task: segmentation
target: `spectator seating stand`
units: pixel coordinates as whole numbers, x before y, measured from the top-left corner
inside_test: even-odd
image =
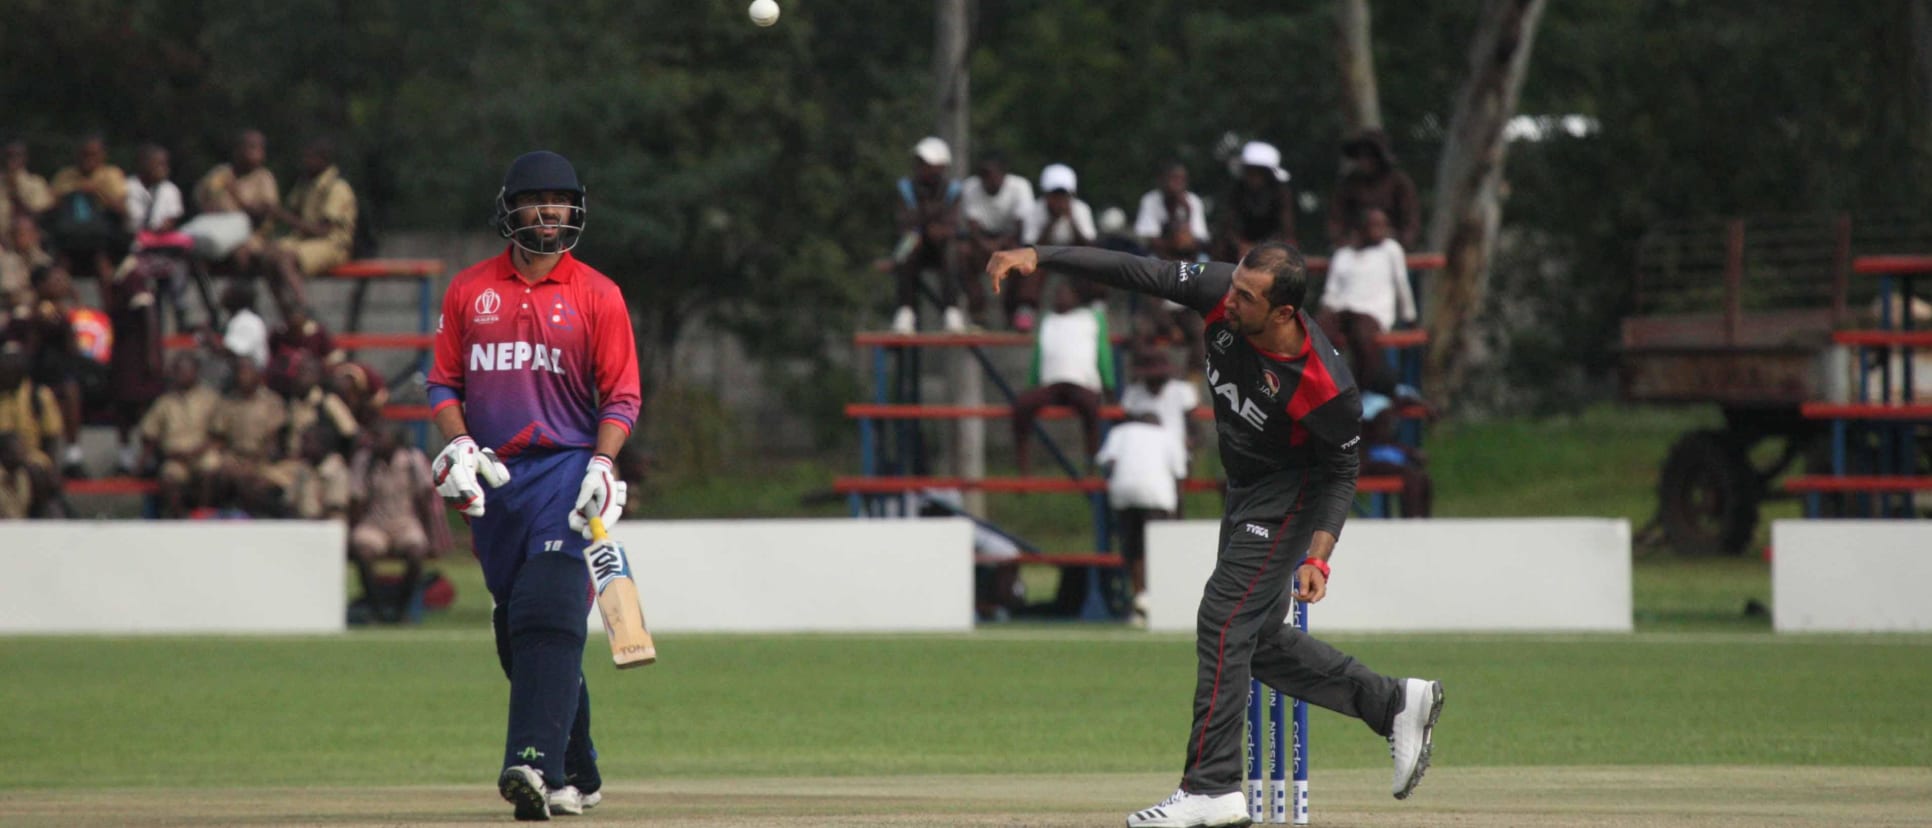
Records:
[[[337,346],[352,355],[359,350],[412,350],[417,352],[416,367],[426,374],[431,364],[433,346],[434,282],[446,269],[441,259],[357,259],[331,269],[324,278],[354,280],[344,328],[333,337]],[[417,332],[359,332],[369,286],[378,279],[414,282],[417,308]],[[155,480],[133,477],[109,477],[66,481],[64,487],[66,494],[90,496],[143,496],[151,498],[159,490]],[[385,419],[410,423],[419,446],[427,443],[428,405],[397,404],[383,407]],[[194,336],[178,332],[163,339],[166,349],[194,348]]]
[[[1804,418],[1830,422],[1830,474],[1797,475],[1784,481],[1784,490],[1804,496],[1806,517],[1818,517],[1831,512],[1848,516],[1916,518],[1915,493],[1932,491],[1932,464],[1920,450],[1924,430],[1932,427],[1932,402],[1919,400],[1913,374],[1918,350],[1932,351],[1932,331],[1914,329],[1912,313],[1915,277],[1932,274],[1932,256],[1865,256],[1853,260],[1852,272],[1879,278],[1879,329],[1834,331],[1832,341],[1853,349],[1858,402],[1809,402],[1800,407]],[[1893,351],[1898,353],[1903,375],[1893,381]],[[1878,388],[1870,383],[1871,365],[1878,366]],[[1825,496],[1835,494],[1836,509],[1826,509]]]
[[[1099,571],[1125,565],[1112,550],[1111,521],[1103,478],[1086,476],[1043,428],[1042,421],[1072,417],[1072,410],[1054,405],[1043,409],[1034,425],[1036,438],[1065,474],[1062,478],[987,478],[975,480],[929,476],[930,461],[919,426],[922,421],[1009,418],[1017,390],[1004,379],[987,352],[991,348],[1031,347],[1036,339],[1028,334],[997,332],[910,334],[863,332],[854,335],[854,344],[869,355],[872,401],[847,405],[846,417],[857,421],[860,433],[861,475],[836,478],[833,490],[847,496],[854,516],[891,515],[906,495],[931,490],[970,490],[1013,493],[1077,493],[1090,499],[1096,551],[1067,554],[1023,554],[1015,561],[1024,564],[1089,567],[1088,593],[1081,611],[1082,620],[1110,620],[1114,617],[1101,593]],[[965,406],[924,404],[920,398],[922,352],[935,348],[964,348],[1008,405]],[[1402,383],[1419,387],[1422,347],[1428,342],[1424,330],[1388,332],[1380,339]],[[1368,496],[1368,516],[1391,517],[1391,496],[1402,491],[1399,476],[1370,476],[1358,480],[1358,493]],[[1421,443],[1420,409],[1404,408],[1400,438],[1411,446]],[[1197,478],[1184,482],[1185,491],[1220,491],[1223,481]],[[1440,254],[1410,256],[1413,271],[1442,267]],[[1102,423],[1122,418],[1117,405],[1102,408]],[[1212,409],[1203,407],[1190,414],[1197,420],[1212,420]],[[1310,271],[1325,270],[1326,260],[1310,259]],[[1116,349],[1124,338],[1115,336]]]

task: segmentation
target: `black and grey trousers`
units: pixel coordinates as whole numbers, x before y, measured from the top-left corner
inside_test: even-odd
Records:
[[[1289,590],[1294,570],[1306,554],[1314,531],[1309,472],[1291,469],[1227,492],[1227,512],[1220,529],[1217,563],[1205,587],[1197,615],[1198,677],[1181,788],[1194,794],[1217,795],[1240,790],[1245,705],[1252,677],[1283,694],[1362,720],[1379,735],[1388,736],[1402,703],[1401,680],[1374,672],[1346,654],[1286,623],[1290,602]]]

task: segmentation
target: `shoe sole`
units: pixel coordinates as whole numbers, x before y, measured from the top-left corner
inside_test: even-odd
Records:
[[[1430,765],[1432,754],[1432,739],[1433,729],[1437,723],[1444,703],[1444,694],[1440,682],[1431,682],[1432,708],[1424,728],[1423,743],[1416,767],[1401,791],[1395,794],[1394,798],[1401,800],[1408,798],[1419,784]]]
[[[548,821],[551,816],[546,793],[539,787],[533,787],[527,776],[507,770],[499,777],[499,791],[503,798],[513,804],[515,819],[519,821]]]

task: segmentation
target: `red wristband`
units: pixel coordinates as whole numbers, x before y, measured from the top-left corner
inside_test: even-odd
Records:
[[[1300,564],[1302,566],[1312,566],[1320,571],[1325,579],[1331,578],[1331,570],[1329,564],[1325,561],[1311,556],[1304,559]]]

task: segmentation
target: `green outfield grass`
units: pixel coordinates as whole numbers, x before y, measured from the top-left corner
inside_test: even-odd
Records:
[[[607,775],[620,778],[832,775],[1123,773],[1172,771],[1180,761],[1193,672],[1190,640],[1113,630],[1058,627],[949,636],[664,636],[657,667],[618,674],[594,638],[586,659]],[[506,691],[487,632],[407,630],[314,639],[1,639],[0,788],[170,787],[465,783],[486,776],[498,760]],[[1458,767],[1711,764],[1932,766],[1922,688],[1932,685],[1932,637],[1791,638],[1713,633],[1591,637],[1340,637],[1336,641],[1377,669],[1441,677],[1449,691],[1438,739],[1440,762]],[[1378,768],[1388,761],[1385,745],[1358,724],[1318,710],[1313,724],[1316,768]]]

